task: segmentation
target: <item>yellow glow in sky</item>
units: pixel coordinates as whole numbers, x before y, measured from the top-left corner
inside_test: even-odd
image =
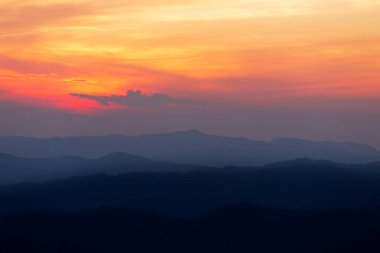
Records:
[[[7,91],[7,95],[0,98],[15,101],[21,101],[71,109],[82,107],[96,107],[93,103],[87,104],[77,98],[70,97],[69,93],[102,94],[120,94],[131,88],[141,89],[148,93],[161,92],[191,99],[190,95],[206,99],[211,95],[222,102],[227,97],[238,102],[251,103],[254,96],[254,103],[274,103],[311,96],[329,97],[333,96],[360,97],[379,95],[380,89],[380,28],[380,4],[373,0],[291,0],[287,1],[273,0],[195,0],[187,1],[174,0],[54,1],[32,0],[28,1],[0,0],[0,90]]]

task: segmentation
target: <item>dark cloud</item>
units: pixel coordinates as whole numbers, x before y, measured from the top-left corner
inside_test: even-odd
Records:
[[[171,97],[165,94],[157,93],[150,96],[142,94],[140,90],[128,90],[126,95],[97,96],[95,95],[81,94],[73,93],[69,95],[77,97],[84,99],[94,100],[100,104],[107,106],[111,104],[116,104],[130,106],[134,107],[155,106],[161,106],[167,104],[186,104],[190,102],[188,101]]]
[[[18,76],[12,75],[0,75],[0,78],[15,78]]]
[[[87,84],[88,81],[84,79],[74,79],[70,81],[75,82],[86,82]]]

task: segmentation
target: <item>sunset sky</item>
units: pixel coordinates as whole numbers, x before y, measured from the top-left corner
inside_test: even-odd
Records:
[[[0,117],[0,135],[34,135],[38,136],[117,133],[134,134],[195,128],[212,133],[263,139],[279,137],[292,137],[322,140],[357,141],[380,146],[380,138],[376,135],[380,125],[380,5],[378,0],[142,0],[75,1],[44,0],[0,0]]]

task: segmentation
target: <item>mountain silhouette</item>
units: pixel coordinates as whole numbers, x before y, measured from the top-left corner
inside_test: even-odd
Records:
[[[54,157],[63,155],[70,156],[79,156],[89,158],[99,158],[110,153],[121,152],[142,156],[154,160],[209,166],[261,166],[272,163],[304,157],[321,160],[328,160],[340,163],[368,163],[380,160],[380,151],[370,146],[352,143],[327,142],[318,142],[294,139],[277,139],[269,142],[204,134],[196,130],[187,131],[159,134],[150,134],[139,136],[125,136],[121,135],[101,136],[61,137],[43,139],[24,137],[0,137],[0,152],[27,157]]]
[[[300,169],[299,174],[325,171],[332,172],[338,169],[345,173],[352,172],[359,172],[363,174],[374,175],[380,175],[380,162],[376,162],[365,164],[341,164],[326,160],[315,160],[307,158],[301,158],[274,163],[263,166],[234,166],[216,167],[173,163],[156,161],[136,155],[118,152],[109,154],[99,158],[91,159],[74,156],[61,156],[50,158],[31,158],[19,157],[12,155],[0,153],[0,185],[3,185],[26,182],[41,182],[60,179],[64,179],[77,176],[83,176],[99,174],[110,175],[117,175],[132,172],[150,172],[163,173],[170,172],[187,173],[192,172],[222,174],[249,174],[266,170],[266,173],[275,169]]]
[[[110,175],[115,175],[130,172],[166,172],[170,171],[175,172],[185,172],[198,170],[199,166],[173,164],[166,162],[159,162],[155,161],[135,155],[118,152],[119,153],[113,153],[97,159],[89,159],[72,156],[62,156],[50,158],[31,158],[17,157],[12,155],[0,153],[0,184],[7,184],[25,182],[38,182],[58,179],[62,179],[77,176],[91,175],[100,173]]]
[[[162,164],[139,167],[141,171],[148,170],[161,172],[128,173],[124,174],[114,173],[85,176],[36,184],[24,183],[0,187],[0,213],[39,210],[64,211],[81,211],[104,206],[138,209],[155,209],[171,215],[182,216],[192,216],[201,214],[209,210],[231,203],[245,203],[262,206],[286,209],[318,211],[324,210],[347,209],[365,210],[380,207],[380,167],[375,168],[374,164],[364,165],[345,165],[326,162],[298,159],[298,160],[262,167],[245,168],[227,167],[223,169],[185,165]],[[129,171],[129,168],[119,167],[120,162],[116,162],[112,167],[107,167],[108,171],[115,172]],[[107,156],[105,160],[115,156],[119,159],[122,154]],[[194,172],[180,173],[174,171],[186,170]],[[104,171],[100,166],[94,170]]]

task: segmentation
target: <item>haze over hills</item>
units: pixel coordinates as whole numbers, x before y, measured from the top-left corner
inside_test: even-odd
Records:
[[[0,185],[5,185],[14,183],[31,182],[42,182],[52,180],[63,179],[78,176],[94,175],[94,174],[117,175],[132,172],[147,172],[162,173],[171,172],[186,173],[190,172],[209,173],[235,174],[252,173],[263,170],[268,171],[279,168],[289,169],[290,168],[299,168],[302,174],[304,169],[311,171],[317,169],[320,171],[328,169],[330,173],[335,169],[339,169],[347,172],[358,172],[373,175],[380,175],[380,162],[364,164],[341,164],[326,160],[316,160],[305,158],[301,158],[273,163],[263,166],[231,166],[217,167],[156,161],[146,158],[140,156],[117,152],[98,158],[91,159],[74,156],[61,156],[49,158],[31,158],[19,157],[12,155],[0,153]]]
[[[154,161],[149,159],[134,155],[119,152],[106,155],[100,158],[93,159],[89,159],[73,156],[62,156],[50,158],[31,158],[17,157],[12,155],[0,153],[0,184],[7,184],[25,182],[37,182],[67,178],[77,176],[91,175],[100,173],[108,175],[114,175],[132,172],[186,172],[198,170],[200,166],[174,164],[167,162]]]
[[[139,209],[155,209],[171,215],[188,216],[198,215],[214,208],[233,203],[246,203],[255,205],[287,209],[306,210],[358,209],[363,210],[380,207],[380,167],[374,164],[364,165],[343,165],[321,161],[300,159],[264,167],[241,170],[230,167],[226,174],[226,168],[219,173],[217,169],[201,168],[191,173],[130,173],[119,175],[94,175],[36,184],[30,184],[26,183],[0,187],[0,213],[41,210],[54,211],[82,211],[104,206]],[[191,166],[172,165],[171,170],[191,169]],[[140,168],[149,168],[162,172],[162,163],[159,167],[152,165]],[[108,166],[101,171],[114,171],[112,167]]]
[[[61,137],[42,139],[27,137],[0,137],[0,152],[21,156],[38,158],[42,157],[69,156],[79,156],[89,158],[98,158],[114,152],[123,152],[161,161],[211,166],[260,166],[276,162],[304,157],[315,159],[329,160],[340,163],[366,163],[380,161],[380,151],[370,146],[361,144],[333,142],[329,141],[319,142],[295,139],[277,139],[268,142],[251,140],[242,138],[227,137],[204,134],[196,130],[160,134],[150,134],[139,136],[125,136],[121,135],[99,136]]]

